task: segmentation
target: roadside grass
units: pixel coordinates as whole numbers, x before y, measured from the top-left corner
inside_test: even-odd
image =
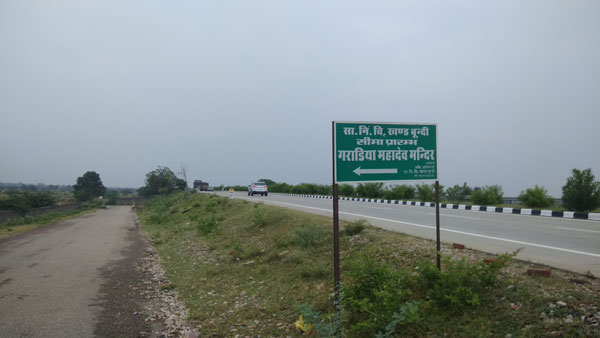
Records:
[[[101,205],[95,203],[89,203],[79,208],[65,211],[54,211],[38,216],[25,216],[0,224],[0,238],[11,236],[36,229],[50,224],[54,224],[68,219],[77,217],[92,211]]]
[[[333,308],[331,219],[287,209],[206,194],[194,195],[178,194],[154,199],[137,208],[141,224],[148,233],[160,256],[170,282],[165,288],[174,288],[189,310],[189,320],[203,336],[301,336],[307,333],[294,327],[301,314],[304,322],[312,321],[309,334],[317,336],[331,328]],[[526,276],[526,271],[532,264],[510,259],[510,255],[496,257],[498,263],[484,264],[482,260],[493,256],[472,250],[456,250],[445,244],[442,249],[444,260],[441,274],[432,269],[435,259],[434,242],[384,230],[370,226],[365,221],[342,222],[340,241],[344,313],[343,317],[344,337],[375,336],[364,332],[386,334],[380,323],[392,318],[390,336],[456,336],[473,337],[506,335],[535,337],[552,336],[600,336],[600,332],[590,319],[597,313],[600,322],[600,281],[595,277],[554,270],[551,278]],[[562,300],[566,305],[555,305]],[[372,277],[373,284],[367,288]]]

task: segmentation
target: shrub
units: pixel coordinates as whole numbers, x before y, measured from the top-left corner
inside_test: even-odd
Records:
[[[535,208],[542,208],[552,206],[555,200],[550,196],[548,194],[546,189],[537,185],[533,188],[528,188],[517,197],[522,203],[528,207]]]
[[[479,205],[492,205],[499,204],[503,203],[503,194],[501,186],[495,185],[490,186],[485,186],[479,190],[475,190],[472,194],[472,199],[471,197],[473,203]]]
[[[311,248],[316,249],[321,242],[326,238],[324,229],[320,228],[314,224],[310,224],[297,228],[295,228],[292,234],[292,243],[301,247],[305,249]]]
[[[455,313],[476,307],[481,304],[481,299],[487,297],[487,291],[492,287],[496,286],[498,282],[497,277],[500,269],[506,265],[516,253],[500,255],[496,260],[488,264],[481,262],[472,264],[468,264],[464,258],[461,260],[452,260],[448,257],[443,257],[443,263],[444,267],[443,271],[439,271],[435,265],[429,261],[423,261],[419,267],[419,281],[418,285],[422,288],[420,292],[428,297],[433,303],[437,307],[444,311]]]
[[[315,332],[321,337],[334,337],[335,333],[335,327],[333,323],[323,320],[320,312],[316,311],[312,304],[302,304],[295,307],[297,312],[300,316],[299,321],[296,322],[296,327],[301,330],[308,336],[311,332]]]
[[[267,225],[267,222],[265,218],[264,213],[262,209],[259,204],[255,204],[253,208],[252,224],[256,226],[263,227]]]
[[[381,198],[383,193],[382,186],[383,188],[383,183],[377,182],[379,183],[370,183],[358,184],[358,186],[356,190],[358,195],[358,196],[366,198]]]
[[[349,281],[342,286],[342,305],[345,312],[347,322],[351,324],[345,333],[351,337],[373,337],[379,332],[384,330],[394,319],[395,314],[410,301],[413,295],[411,290],[414,286],[414,278],[408,273],[402,270],[396,271],[378,261],[371,255],[367,253],[349,262],[349,270],[347,274]],[[418,320],[418,312],[405,320],[404,324]]]
[[[349,223],[345,226],[342,232],[342,234],[343,234],[347,236],[353,236],[358,234],[362,232],[365,228],[368,223],[364,220],[360,220]]]
[[[462,186],[458,185],[451,187],[446,190],[446,199],[449,201],[456,202],[460,202],[467,201],[467,199],[472,193],[472,189],[468,186],[466,182],[464,182]]]
[[[417,184],[416,187],[417,195],[420,201],[425,202],[430,202],[435,201],[435,187],[434,185],[426,184]]]
[[[401,326],[409,330],[409,325],[418,324],[423,317],[434,311],[442,315],[459,313],[476,308],[485,301],[492,301],[494,293],[490,292],[499,285],[498,276],[499,272],[516,253],[500,255],[497,259],[489,264],[482,263],[468,264],[465,260],[453,261],[444,256],[444,271],[439,271],[433,262],[425,261],[420,264],[416,274],[401,270],[397,271],[377,260],[377,256],[367,253],[351,260],[347,274],[349,280],[342,286],[342,305],[345,312],[345,321],[348,325],[345,335],[352,337],[392,337]]]
[[[217,208],[217,202],[213,201],[209,201],[211,202],[206,203],[205,207],[205,211],[211,213],[215,212]]]
[[[351,185],[345,184],[341,184],[343,185],[339,185],[338,191],[340,196],[350,197],[354,197],[356,195],[356,191],[354,187]]]
[[[106,204],[109,205],[117,205],[119,196],[117,192],[113,191],[109,191],[106,196]]]
[[[235,261],[241,259],[243,251],[243,249],[242,244],[238,241],[235,242],[231,244],[231,249],[230,253],[232,257],[231,257],[233,261]]]
[[[596,208],[600,207],[600,182],[594,180],[594,176],[592,173],[590,168],[584,170],[572,169],[572,176],[567,179],[567,183],[562,188],[563,194],[562,198],[564,207],[568,209],[583,212],[594,210]]]
[[[290,192],[296,194],[310,194],[327,195],[331,195],[332,189],[332,185],[321,185],[310,183],[301,183],[298,185],[290,187]]]
[[[15,191],[13,192],[9,192],[8,196],[0,199],[0,210],[13,210],[23,214],[25,214],[33,208],[45,207],[54,205],[57,200],[56,195],[50,192],[29,192]]]
[[[407,185],[395,185],[383,191],[383,198],[390,200],[406,200],[411,199],[415,197],[415,188],[411,186]]]
[[[216,215],[211,215],[200,218],[197,224],[197,228],[200,233],[204,235],[207,235],[217,231],[220,223],[220,218]]]

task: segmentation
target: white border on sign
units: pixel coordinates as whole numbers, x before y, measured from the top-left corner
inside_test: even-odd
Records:
[[[426,182],[430,181],[434,182],[439,180],[439,168],[438,135],[438,123],[414,122],[388,122],[366,121],[332,121],[333,133],[333,147],[332,151],[334,171],[333,183],[338,185],[337,176],[337,161],[336,156],[337,146],[336,142],[337,138],[337,124],[349,123],[352,124],[372,124],[395,125],[436,125],[436,174],[437,178],[433,179],[398,180],[372,181],[374,180],[366,181],[344,181],[340,183],[345,184],[370,183],[382,182],[385,183],[395,183],[418,182]]]

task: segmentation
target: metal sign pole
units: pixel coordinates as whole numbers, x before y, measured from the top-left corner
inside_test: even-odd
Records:
[[[336,313],[336,335],[339,335],[341,312],[340,295],[339,236],[338,183],[356,183],[414,181],[436,181],[437,264],[440,269],[439,191],[437,139],[437,123],[405,123],[345,121],[332,121],[333,214],[335,303]]]
[[[436,255],[437,267],[440,272],[441,270],[441,257],[440,236],[440,210],[439,212],[440,205],[439,186],[439,182],[437,179],[435,182],[435,186],[436,208]]]
[[[334,305],[336,313],[335,316],[335,335],[337,338],[340,334],[341,315],[340,292],[340,275],[339,252],[339,209],[338,186],[336,182],[335,171],[336,160],[335,153],[335,123],[332,121],[332,135],[333,143],[332,141],[333,180],[332,184],[333,192],[333,249],[334,281],[334,292],[335,294]]]

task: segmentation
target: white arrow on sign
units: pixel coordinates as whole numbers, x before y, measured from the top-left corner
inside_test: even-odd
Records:
[[[397,174],[397,170],[396,168],[390,169],[361,169],[361,167],[357,167],[353,172],[359,176],[361,176],[361,174]]]

